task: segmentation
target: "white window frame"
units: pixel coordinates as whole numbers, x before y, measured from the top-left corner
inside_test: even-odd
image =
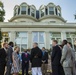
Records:
[[[38,45],[40,44],[44,44],[44,47],[46,47],[45,44],[46,46],[45,41],[46,41],[45,38],[45,32],[43,31],[40,32],[43,32],[44,36],[44,43],[40,43],[39,40],[39,35],[40,31],[34,31],[32,33],[32,45],[34,43],[33,40],[33,33],[36,32],[38,33],[38,43],[37,41]]]
[[[52,45],[51,40],[52,42],[52,39],[58,40],[56,39],[61,39],[61,38],[61,33],[59,32],[50,32],[50,47]],[[56,37],[52,37],[51,35],[53,34],[57,33],[55,34],[59,33],[60,35],[60,36]],[[59,44],[60,44],[60,43],[59,42]]]
[[[27,36],[25,37],[18,37],[19,38],[21,39],[19,46],[20,44],[20,54],[22,51],[21,50],[22,40],[23,38],[27,38],[27,44],[26,42],[25,46],[26,44],[28,49],[28,36],[28,32],[24,32],[23,33],[25,33],[27,34]],[[16,40],[17,36],[16,38],[15,36],[15,40]],[[18,33],[22,33],[23,32],[20,32]],[[17,33],[17,32],[16,31],[16,33]],[[16,44],[16,41],[15,42]]]

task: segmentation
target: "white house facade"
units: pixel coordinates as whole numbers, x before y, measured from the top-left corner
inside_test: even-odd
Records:
[[[54,3],[50,3],[47,5],[41,5],[38,11],[34,5],[28,5],[28,4],[24,2],[22,3],[20,4],[22,5],[16,5],[14,8],[14,16],[8,21],[10,22],[0,22],[0,27],[2,32],[2,36],[3,36],[2,42],[7,42],[12,41],[16,44],[14,45],[18,45],[20,47],[20,51],[24,51],[22,50],[25,49],[32,48],[33,43],[36,42],[38,43],[40,48],[45,47],[46,49],[50,49],[52,45],[52,40],[58,40],[58,43],[61,44],[62,40],[67,39],[70,43],[71,41],[73,45],[74,46],[72,47],[76,49],[76,23],[66,23],[68,22],[64,19],[63,19],[61,11],[61,7],[58,5],[57,7]]]

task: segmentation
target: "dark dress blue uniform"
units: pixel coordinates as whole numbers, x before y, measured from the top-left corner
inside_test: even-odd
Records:
[[[6,64],[6,58],[7,54],[4,48],[3,48],[1,49],[0,50],[0,75],[4,75],[5,68]]]
[[[26,52],[21,54],[23,55],[21,56],[22,60],[22,75],[24,75],[24,71],[26,70],[26,75],[28,75],[29,63],[30,58],[30,54],[29,54]]]
[[[62,54],[62,52],[60,51],[62,51],[58,45],[57,45],[53,47],[51,59],[52,65],[52,75],[65,75],[64,74],[64,72],[60,62]],[[62,73],[63,73],[63,74],[62,74]]]

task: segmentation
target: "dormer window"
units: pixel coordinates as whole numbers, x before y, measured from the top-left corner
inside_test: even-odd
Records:
[[[45,12],[45,9],[42,9],[41,12],[41,17],[43,17]]]
[[[49,7],[49,13],[50,15],[54,15],[54,7]]]
[[[21,10],[21,14],[26,14],[26,6],[22,6]]]
[[[14,16],[17,16],[18,14],[19,5],[18,7],[17,4],[14,8]]]
[[[32,7],[31,10],[31,16],[35,17],[35,11]]]
[[[58,16],[61,16],[61,13],[59,9],[58,10]]]
[[[56,7],[55,10],[56,16],[58,14],[57,9]]]
[[[17,14],[17,7],[14,11],[14,16],[18,15]]]
[[[48,9],[46,7],[45,12],[45,14],[48,15]]]

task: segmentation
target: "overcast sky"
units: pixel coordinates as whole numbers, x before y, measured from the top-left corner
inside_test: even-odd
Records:
[[[52,2],[57,5],[61,5],[60,6],[62,9],[62,17],[69,22],[76,22],[75,18],[74,20],[74,15],[76,12],[76,0],[0,0],[1,1],[4,3],[4,8],[6,12],[5,17],[5,22],[9,22],[7,21],[13,17],[13,9],[15,5],[19,5],[23,2],[25,2],[30,5],[32,5],[32,4],[36,6],[37,9],[39,9],[39,8],[42,4],[45,5],[46,5],[50,2]]]

